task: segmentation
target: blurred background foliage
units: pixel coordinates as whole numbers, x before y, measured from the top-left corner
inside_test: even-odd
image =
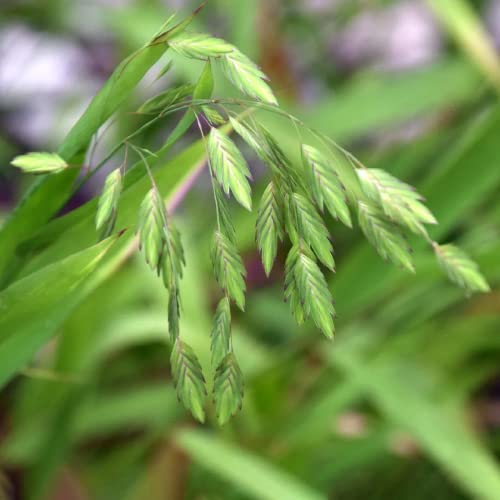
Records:
[[[218,429],[212,418],[204,427],[194,423],[178,403],[169,377],[165,293],[139,257],[122,258],[120,264],[59,328],[57,337],[43,348],[20,375],[3,388],[0,409],[2,488],[5,498],[168,500],[185,499],[422,499],[500,498],[500,238],[500,106],[500,66],[495,49],[500,45],[500,4],[499,0],[210,0],[195,26],[224,37],[258,61],[267,72],[283,106],[350,149],[371,167],[380,167],[416,185],[440,222],[431,235],[443,242],[455,240],[479,262],[494,291],[468,300],[442,277],[429,250],[416,244],[417,275],[411,277],[383,262],[357,232],[332,223],[338,271],[331,284],[338,305],[337,338],[330,344],[310,325],[298,329],[282,299],[283,258],[267,281],[253,243],[254,216],[235,207],[239,243],[248,271],[248,308],[235,318],[235,343],[247,384],[243,410],[226,428]],[[0,217],[5,217],[27,187],[27,181],[7,166],[13,155],[26,151],[54,149],[119,61],[151,37],[173,10],[196,8],[197,2],[166,0],[1,0],[0,15]],[[182,293],[184,309],[182,330],[208,363],[210,318],[218,298],[207,255],[214,224],[207,179],[202,176],[176,211],[189,257]],[[180,59],[166,79],[156,82],[154,70],[138,88],[136,104],[169,84],[196,80],[200,67]],[[109,130],[95,151],[102,158],[118,138],[133,130],[136,122],[125,115]],[[99,192],[102,175],[83,187],[67,208],[78,206]],[[268,116],[268,124],[285,144],[293,145],[294,137],[279,118]],[[257,190],[263,190],[262,167],[253,161]],[[144,140],[160,142],[165,130],[152,128]],[[197,136],[195,129],[181,147]],[[216,94],[228,92],[219,84]]]

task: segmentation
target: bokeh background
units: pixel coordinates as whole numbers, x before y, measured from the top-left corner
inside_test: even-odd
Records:
[[[270,279],[265,278],[253,241],[254,217],[234,206],[239,242],[248,272],[248,308],[234,319],[235,350],[246,377],[244,409],[226,428],[195,424],[177,402],[169,374],[164,291],[139,258],[134,257],[87,299],[19,377],[2,390],[0,405],[1,494],[10,499],[101,500],[262,499],[500,499],[500,197],[500,64],[495,50],[500,46],[500,0],[211,0],[196,21],[196,29],[209,31],[233,42],[266,70],[283,106],[355,153],[369,166],[383,168],[418,187],[441,223],[432,232],[440,242],[457,241],[479,262],[494,291],[468,299],[444,279],[427,247],[415,245],[417,274],[413,277],[384,263],[359,234],[332,223],[338,273],[330,280],[338,309],[337,340],[328,344],[310,324],[298,329],[282,299],[283,253]],[[198,2],[157,0],[0,0],[0,218],[6,217],[31,181],[8,166],[11,157],[26,151],[55,149],[120,60],[147,41],[175,9],[188,13]],[[208,360],[210,320],[218,297],[207,254],[215,220],[205,177],[201,177],[176,212],[189,257],[183,288],[183,331]],[[132,105],[175,83],[197,80],[199,65],[176,59],[173,71],[157,82],[158,67],[140,84]],[[102,137],[94,154],[97,161],[135,124],[125,114]],[[104,177],[98,175],[72,199],[66,211],[97,195]],[[285,142],[295,140],[272,115],[267,124]],[[150,132],[146,140],[158,144],[175,118]],[[263,168],[251,158],[258,193],[264,187]],[[179,148],[199,136],[194,128]]]

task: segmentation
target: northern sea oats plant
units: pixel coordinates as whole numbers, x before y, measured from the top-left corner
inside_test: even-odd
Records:
[[[171,366],[179,400],[200,421],[205,421],[206,384],[197,354],[183,338],[178,324],[182,309],[180,290],[185,259],[180,235],[165,205],[164,196],[155,179],[154,159],[164,155],[194,125],[198,128],[206,149],[216,215],[211,254],[214,275],[223,293],[215,312],[211,334],[212,362],[214,372],[213,395],[218,422],[223,426],[242,406],[244,381],[231,338],[231,307],[245,308],[245,266],[239,253],[228,198],[232,197],[245,209],[252,211],[251,172],[236,142],[230,136],[233,130],[269,169],[269,182],[257,206],[256,240],[266,275],[271,272],[280,244],[289,249],[285,267],[284,295],[298,324],[311,319],[327,338],[334,338],[336,312],[324,272],[335,272],[334,250],[325,220],[329,216],[352,229],[356,218],[360,228],[381,257],[410,272],[415,272],[411,250],[405,232],[413,233],[427,241],[450,280],[469,293],[487,291],[489,287],[475,263],[456,246],[434,243],[425,226],[438,223],[414,188],[382,170],[368,168],[330,138],[312,129],[280,108],[263,71],[232,44],[208,34],[187,32],[190,18],[175,25],[172,17],[151,42],[123,63],[91,105],[102,104],[115,91],[125,84],[131,70],[149,49],[172,50],[182,57],[204,61],[205,65],[198,82],[167,89],[141,105],[135,113],[146,120],[144,124],[117,145],[99,165],[93,167],[87,177],[107,163],[117,152],[124,151],[124,163],[107,176],[98,202],[95,224],[99,240],[104,240],[123,228],[117,226],[121,196],[144,174],[150,179],[150,188],[138,209],[136,227],[140,248],[147,263],[162,279],[168,294],[168,328],[171,344]],[[15,158],[12,163],[27,173],[57,175],[83,165],[82,156],[75,154],[87,151],[91,141],[87,140],[69,153],[31,153]],[[259,120],[262,112],[278,114],[293,123],[300,144],[301,162],[296,164]],[[160,150],[151,152],[148,145],[134,142],[141,132],[179,111],[184,113]],[[239,98],[213,97],[213,69],[215,65],[243,96]],[[116,111],[116,106],[97,117],[91,135]],[[356,186],[349,186],[339,165],[346,166],[354,175]],[[134,154],[139,162],[131,167],[128,160]],[[170,62],[157,77],[161,77],[172,67]],[[211,129],[206,134],[202,119]]]

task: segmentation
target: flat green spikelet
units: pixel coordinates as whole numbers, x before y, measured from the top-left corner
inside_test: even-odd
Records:
[[[104,239],[111,235],[114,229],[117,215],[118,204],[122,189],[123,180],[121,171],[120,169],[116,169],[108,175],[105,181],[102,193],[99,199],[97,212],[96,215],[96,228],[99,234],[100,239]]]
[[[303,305],[302,297],[299,291],[298,286],[293,268],[295,261],[289,256],[287,263],[285,272],[284,293],[284,299],[289,305],[291,311],[296,321],[299,326],[303,325],[309,316],[305,312]]]
[[[208,106],[202,106],[201,109],[207,121],[213,126],[219,126],[225,123],[226,123],[226,119],[214,108],[212,108]]]
[[[245,160],[232,140],[217,129],[213,128],[208,139],[208,148],[211,167],[216,178],[226,194],[232,193],[236,200],[246,209],[251,210],[252,205],[251,194],[251,189],[248,180],[251,176]]]
[[[214,191],[214,195],[216,202],[216,206],[217,218],[220,224],[222,233],[234,244],[236,243],[236,233],[232,218],[231,213],[229,206],[228,199],[224,194],[222,190],[218,184],[214,183],[213,186]]]
[[[344,188],[341,183],[330,161],[317,149],[308,145],[302,145],[302,152],[303,157],[306,167],[306,172],[314,198],[321,212],[325,205],[332,217],[336,218],[343,222],[347,227],[352,227],[352,223]]]
[[[277,105],[277,100],[268,84],[266,83],[267,77],[256,64],[251,61],[250,59],[235,48],[231,53],[226,54],[220,59],[223,72],[226,76],[240,91],[249,96],[262,101],[273,105]]]
[[[334,323],[335,311],[332,297],[325,278],[315,261],[312,253],[302,241],[292,247],[287,258],[285,273],[285,298],[289,303],[295,316],[304,319],[311,318],[319,329],[329,338],[333,338],[335,332]],[[294,309],[298,307],[298,312]]]
[[[363,190],[368,197],[381,208],[385,215],[398,224],[406,227],[413,232],[424,236],[428,234],[423,224],[437,224],[437,220],[427,207],[423,204],[424,198],[411,186],[394,177],[383,170],[379,169],[369,169],[365,168],[356,170],[363,189]]]
[[[242,260],[233,242],[220,231],[216,231],[214,237],[211,254],[215,277],[220,285],[241,310],[244,310],[246,285],[244,280],[246,273]]]
[[[284,218],[282,202],[277,188],[272,181],[267,187],[262,197],[257,214],[256,231],[256,238],[258,246],[261,252],[262,260],[265,272],[269,276],[276,257],[279,240],[283,240],[284,234]]]
[[[219,38],[214,37],[210,35],[201,33],[193,33],[183,32],[169,41],[169,46],[176,52],[185,57],[199,59],[214,58],[231,53],[235,50],[234,46]]]
[[[411,250],[404,236],[396,225],[386,218],[385,214],[375,207],[366,203],[360,201],[358,206],[360,227],[369,241],[383,258],[392,262],[397,265],[402,266],[414,274],[415,270],[411,255]]]
[[[168,242],[168,246],[169,254],[171,257],[174,269],[179,279],[183,277],[183,270],[186,264],[184,248],[182,242],[181,235],[179,231],[173,222],[170,217],[167,223],[168,230],[167,232]]]
[[[69,167],[66,161],[58,155],[54,153],[38,152],[33,152],[18,156],[12,160],[11,164],[27,173],[36,174],[55,174],[60,172]]]
[[[152,188],[148,193],[141,204],[138,229],[141,250],[144,252],[145,260],[151,268],[159,273],[163,255],[165,250],[165,245],[167,241],[167,235],[166,230],[167,226],[165,206],[156,188]]]
[[[207,393],[201,366],[196,355],[191,347],[186,343],[177,338],[172,348],[171,359],[172,374],[177,391],[177,395],[179,400],[192,414],[195,419],[203,423],[205,420],[205,415],[204,406]]]
[[[168,322],[171,341],[174,342],[179,336],[180,332],[179,328],[180,312],[180,296],[179,283],[182,278],[185,261],[184,251],[179,232],[171,220],[167,220],[166,240],[162,255],[161,270],[164,286],[169,291],[168,313]]]
[[[228,298],[224,297],[219,303],[214,316],[211,337],[212,365],[217,368],[230,351],[231,323],[231,317],[230,302]]]
[[[178,292],[179,281],[182,279],[185,262],[185,256],[180,234],[170,218],[167,222],[166,236],[164,247],[162,253],[161,264],[161,272],[165,288],[170,292]]]
[[[236,359],[233,353],[229,353],[222,361],[217,368],[214,378],[214,388],[213,393],[217,419],[220,426],[225,425],[242,407],[244,388],[243,376]]]
[[[268,148],[265,140],[256,128],[231,117],[229,121],[233,129],[257,155],[260,159],[266,163],[271,159],[271,153]]]
[[[289,199],[288,205],[290,213],[290,219],[299,237],[303,239],[313,250],[320,261],[331,270],[335,270],[335,262],[332,254],[333,249],[329,239],[329,233],[321,217],[318,213],[314,205],[304,196],[298,193],[294,193]]]
[[[434,244],[434,250],[440,265],[447,275],[451,282],[452,282],[465,290],[467,294],[471,294],[475,292],[481,292],[485,293],[490,291],[490,287],[486,280],[479,270],[479,266],[462,250],[456,246],[450,244],[442,245]]]

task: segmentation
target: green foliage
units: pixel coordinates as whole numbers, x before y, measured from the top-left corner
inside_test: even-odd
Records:
[[[478,66],[484,75],[497,90],[500,89],[500,63],[498,59],[493,41],[487,29],[481,22],[480,16],[470,4],[464,0],[429,0],[428,4],[439,21],[445,25],[452,36],[455,40],[469,56],[470,62]]]
[[[494,288],[500,280],[498,216],[500,114],[493,95],[484,93],[472,65],[454,50],[426,69],[386,76],[369,70],[342,80],[322,63],[323,51],[317,51],[315,79],[325,66],[325,83],[335,83],[335,93],[313,102],[289,104],[313,127],[360,150],[368,169],[326,137],[312,133],[282,109],[271,110],[264,103],[224,99],[226,88],[217,84],[219,95],[214,97],[211,66],[207,63],[193,93],[141,115],[118,114],[119,132],[157,120],[133,138],[151,166],[153,184],[143,162],[123,169],[123,190],[116,205],[117,229],[129,228],[121,237],[95,245],[99,199],[67,214],[54,216],[76,187],[71,188],[91,142],[81,135],[80,156],[63,158],[72,167],[46,178],[29,192],[0,233],[0,375],[5,385],[1,415],[8,423],[2,438],[1,459],[7,471],[14,470],[24,498],[48,498],[67,488],[65,477],[69,465],[72,487],[93,499],[156,500],[166,496],[316,500],[330,498],[413,499],[423,495],[442,499],[473,498],[496,499],[500,490],[499,451],[494,415],[499,349],[495,295],[479,296],[468,306],[461,292],[441,281],[432,251],[452,280],[468,293],[490,289],[476,265],[455,246],[433,244],[452,235],[475,257]],[[283,252],[297,247],[305,255],[286,276],[286,297],[299,322],[306,320],[306,298],[314,305],[311,274],[321,282],[322,265],[288,213],[278,217],[272,202],[287,201],[296,193],[305,198],[334,238],[338,271],[335,276],[325,272],[323,298],[333,289],[338,300],[339,332],[333,343],[313,334],[314,324],[297,328],[276,290],[284,270],[279,260],[268,282],[255,267],[254,215],[233,207],[217,181],[213,184],[218,228],[245,259],[249,277],[246,314],[232,313],[228,293],[220,299],[204,252],[215,222],[203,185],[183,201],[177,231],[172,214],[207,160],[202,139],[184,149],[193,136],[195,115],[203,113],[214,127],[223,116],[232,123],[219,131],[225,134],[233,127],[262,161],[255,176],[255,192],[265,192],[256,212],[264,236],[257,240],[266,267],[272,267],[277,228],[281,227]],[[331,212],[322,189],[326,177],[345,193],[353,215],[363,202],[378,215],[371,220],[388,246],[389,232],[395,232],[406,249],[402,231],[420,230],[413,236],[415,276],[384,264],[359,231],[348,231],[328,219]],[[132,253],[140,203],[154,184],[167,211],[160,271],[166,288]],[[221,15],[249,53],[261,47],[253,20],[260,19],[263,2],[225,2]],[[119,24],[127,47],[146,38],[143,27],[159,18],[154,1],[114,12],[109,29]],[[363,140],[430,112],[441,117],[423,137],[399,144]],[[186,406],[205,419],[201,432],[176,402],[176,388],[166,372],[169,350],[180,346],[178,389]],[[127,66],[119,69],[121,77],[138,78],[147,58],[166,49],[164,27],[157,45],[142,49]],[[413,180],[440,224],[426,228],[415,207],[424,200],[396,178]],[[175,57],[175,78],[197,79],[200,64]],[[359,7],[360,2],[344,2],[336,17],[340,27]],[[290,22],[316,35],[321,14]],[[463,32],[484,68],[476,33],[463,24]],[[310,144],[320,144],[321,159],[307,160],[302,152]],[[243,372],[245,380],[245,401],[237,420],[218,430],[241,405]],[[442,16],[460,17],[462,10],[441,8]],[[207,399],[200,369],[210,376]],[[116,102],[115,87],[101,103]],[[271,181],[276,198],[268,198]],[[293,48],[300,61],[301,44]],[[184,245],[189,265],[184,269]],[[156,151],[160,136],[166,142]],[[232,365],[235,356],[242,371]]]
[[[214,175],[220,184],[226,194],[232,193],[236,200],[246,209],[251,210],[252,205],[251,196],[251,189],[248,180],[251,176],[244,158],[232,140],[215,128],[212,128],[208,141],[208,148],[211,167]]]
[[[269,275],[274,263],[276,257],[279,240],[283,240],[284,217],[282,203],[277,187],[272,181],[267,187],[263,194],[257,214],[256,231],[256,240],[262,256],[262,260],[266,274]]]
[[[235,245],[228,237],[218,230],[214,235],[211,254],[214,271],[217,280],[222,288],[241,310],[244,310],[246,285],[244,280],[246,273],[243,263]]]
[[[434,244],[434,249],[439,263],[449,278],[450,281],[462,288],[469,294],[476,292],[486,292],[490,291],[490,287],[481,273],[477,264],[463,251],[454,245],[449,244],[445,245]]]
[[[0,370],[0,386],[3,386],[30,361],[37,351],[55,335],[59,325],[68,317],[75,308],[98,284],[98,276],[92,276],[99,264],[116,242],[116,238],[111,238],[59,261],[14,283],[0,293],[0,303],[5,313],[0,316],[0,357],[3,361]],[[92,277],[93,281],[88,281]]]
[[[411,249],[408,244],[406,239],[397,226],[386,218],[383,212],[371,205],[360,201],[358,208],[360,226],[366,237],[384,259],[390,261],[399,266],[403,267],[411,272],[415,272],[415,268],[411,256]]]
[[[99,129],[126,100],[151,67],[156,63],[168,48],[167,44],[155,44],[154,39],[133,53],[118,66],[103,87],[93,99],[83,114],[67,135],[58,150],[58,155],[69,163],[78,162],[81,158],[81,153],[88,148],[93,136],[98,133]],[[78,174],[78,169],[69,169],[57,176],[44,177],[33,185],[6,224],[1,227],[0,234],[0,286],[2,281],[8,282],[8,276],[3,276],[12,265],[12,253],[18,244],[28,238],[59,211],[72,194],[72,186]],[[182,30],[191,22],[192,17],[177,26],[175,32]],[[168,41],[171,31],[163,34],[165,40]]]
[[[325,204],[332,217],[337,218],[349,227],[352,227],[352,223],[345,193],[345,189],[342,185],[334,168],[330,161],[317,149],[307,145],[302,145],[302,151],[303,157],[306,164],[307,171],[313,196],[320,210],[323,210]]]
[[[335,332],[333,320],[335,313],[333,301],[324,276],[316,263],[312,254],[301,240],[292,247],[287,257],[285,275],[285,299],[289,302],[296,317],[306,319],[311,317],[318,328],[329,338],[333,338]]]
[[[233,353],[229,353],[223,359],[218,366],[214,378],[214,399],[217,419],[220,426],[225,425],[242,407],[244,389],[243,376]]]
[[[395,222],[406,227],[417,234],[426,235],[427,233],[423,224],[437,224],[437,221],[428,208],[421,202],[425,199],[411,186],[402,182],[381,169],[358,169],[357,173],[362,185],[364,191],[367,196],[382,209],[386,216]]]
[[[98,207],[96,217],[96,227],[101,239],[104,239],[112,234],[115,226],[117,215],[118,203],[122,189],[123,177],[120,169],[116,169],[108,175],[105,181],[102,193],[99,199]]]
[[[207,395],[201,366],[195,353],[189,345],[177,338],[172,348],[171,359],[172,373],[176,387],[179,401],[188,409],[190,410],[194,418],[203,423],[205,419],[204,403]]]
[[[122,227],[134,227],[138,212],[137,234],[146,262],[162,279],[168,294],[168,329],[172,346],[171,365],[179,399],[202,423],[205,418],[205,383],[198,356],[200,345],[187,343],[193,332],[181,330],[180,287],[186,261],[180,235],[165,206],[165,200],[175,206],[205,161],[201,141],[163,168],[163,158],[180,138],[186,134],[201,112],[211,126],[206,147],[213,187],[217,220],[211,255],[215,277],[224,292],[215,313],[212,326],[212,363],[215,373],[213,394],[218,423],[223,425],[242,407],[243,377],[234,355],[231,321],[231,300],[243,311],[245,307],[245,270],[228,200],[230,194],[247,210],[252,210],[251,173],[243,156],[228,134],[232,127],[272,173],[272,180],[265,190],[257,210],[256,239],[267,276],[275,263],[279,242],[291,246],[285,266],[285,296],[299,325],[310,318],[328,339],[335,335],[335,311],[329,285],[320,264],[335,272],[332,243],[324,215],[325,211],[351,228],[350,208],[357,210],[362,231],[383,258],[414,272],[411,252],[401,229],[409,229],[433,246],[441,265],[452,281],[469,292],[490,290],[477,265],[453,245],[440,246],[431,240],[424,225],[438,223],[416,190],[379,168],[368,169],[337,144],[280,108],[263,72],[245,55],[223,40],[204,34],[184,33],[192,17],[173,27],[171,19],[150,42],[122,63],[61,146],[59,154],[33,153],[16,158],[13,164],[29,173],[57,173],[31,192],[0,237],[12,237],[3,250],[0,244],[0,264],[4,272],[0,285],[14,281],[14,287],[23,281],[16,281],[17,272],[26,276],[65,261],[76,249],[86,251],[95,237],[90,229],[93,218],[101,239],[112,233],[117,223]],[[131,147],[142,159],[128,170],[125,164],[107,177],[100,197],[76,212],[46,224],[68,196],[78,171],[67,167],[82,164],[92,138],[169,46],[181,56],[207,61],[196,85],[186,84],[163,91],[139,107],[141,125],[118,144],[94,170],[98,170],[121,149]],[[321,150],[304,143],[292,149],[275,128],[265,128],[263,114],[277,115],[297,132],[294,141],[303,136],[300,129],[326,146]],[[150,144],[133,145],[132,140],[149,136],[145,132],[182,109],[183,114],[158,152]],[[216,62],[233,85],[251,99],[212,97],[215,84],[211,66]],[[49,339],[72,308],[73,301],[56,313],[48,328],[40,327],[40,338]],[[40,343],[35,341],[9,364],[6,379],[14,373]],[[122,261],[115,257],[102,276],[110,276]],[[44,214],[29,214],[24,207],[34,210],[42,206]],[[42,226],[36,235],[30,233],[40,222]],[[122,245],[123,257],[131,250]],[[49,312],[54,305],[50,301],[45,304]],[[81,287],[93,288],[81,279]],[[20,328],[24,335],[34,330]],[[186,323],[196,321],[186,315]],[[76,305],[84,294],[75,297]],[[52,302],[60,296],[50,295]],[[131,236],[125,241],[132,246]]]
[[[308,500],[325,500],[326,497],[298,479],[295,475],[287,472],[275,465],[267,458],[263,456],[220,438],[214,437],[209,433],[196,430],[186,430],[178,434],[176,441],[181,448],[186,451],[193,460],[204,468],[235,487],[239,491],[245,491],[249,497],[265,500],[285,499]],[[214,457],[219,457],[215,461]]]
[[[57,154],[53,153],[33,152],[19,156],[18,156],[12,160],[11,164],[27,173],[35,174],[58,173],[68,168],[67,162]]]

